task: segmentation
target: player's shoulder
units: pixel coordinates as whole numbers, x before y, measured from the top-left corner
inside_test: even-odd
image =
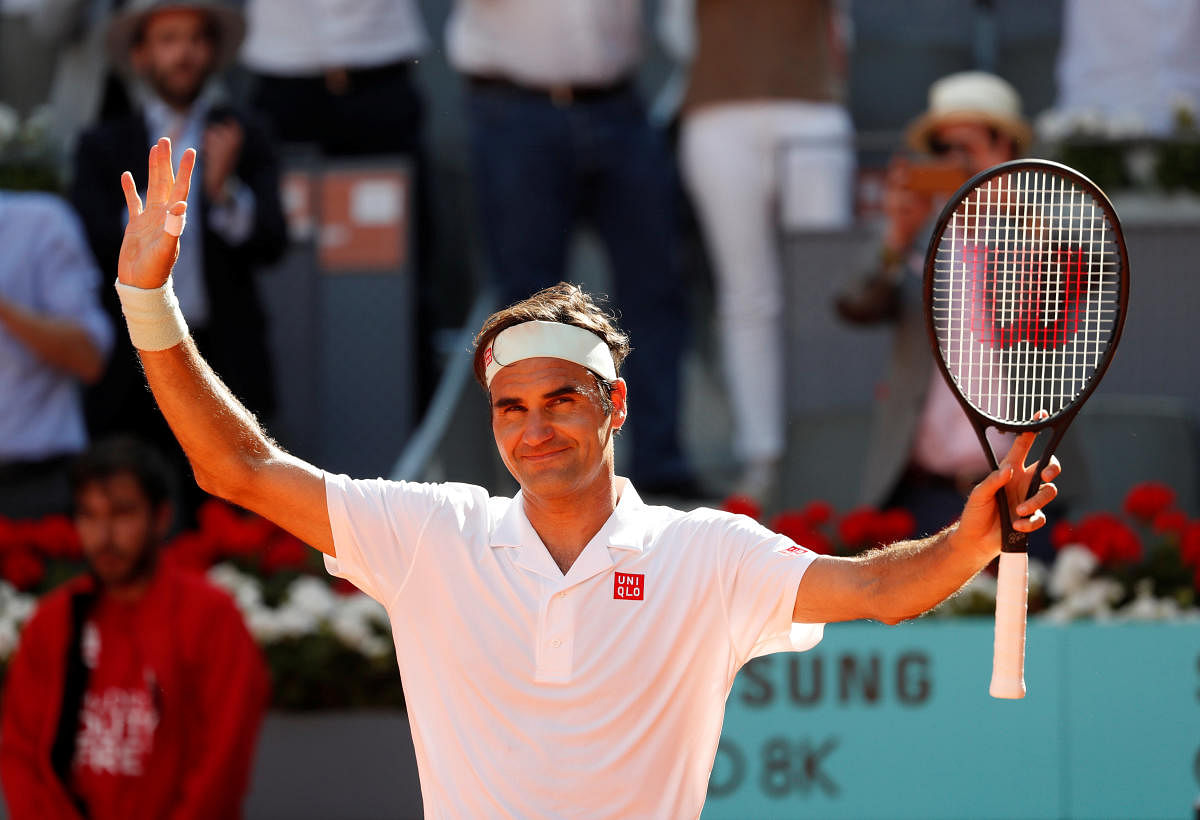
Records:
[[[640,512],[652,541],[659,546],[695,549],[704,547],[723,548],[742,539],[758,541],[774,535],[759,523],[747,516],[707,507],[700,507],[684,510],[663,506],[645,505]]]

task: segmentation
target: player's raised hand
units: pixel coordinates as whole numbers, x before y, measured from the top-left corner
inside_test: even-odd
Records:
[[[170,140],[161,138],[150,150],[146,199],[144,206],[138,194],[132,175],[127,171],[122,175],[121,182],[129,212],[129,221],[125,231],[118,262],[118,280],[125,284],[148,289],[159,287],[165,283],[178,254],[178,235],[187,206],[187,198],[196,157],[195,149],[188,148],[180,161],[178,177],[173,172]]]

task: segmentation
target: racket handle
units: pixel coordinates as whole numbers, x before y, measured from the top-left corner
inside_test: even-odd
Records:
[[[1028,554],[1023,552],[1002,552],[1000,556],[997,592],[993,668],[993,672],[989,692],[994,698],[1019,699],[1025,696],[1024,669],[1028,583]]]

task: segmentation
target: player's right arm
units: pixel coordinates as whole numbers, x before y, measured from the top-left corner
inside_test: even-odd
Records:
[[[146,378],[160,408],[191,463],[198,484],[205,491],[250,510],[280,525],[308,544],[331,556],[335,554],[321,470],[283,451],[265,433],[253,415],[238,401],[198,353],[190,336],[162,351],[139,350]],[[189,148],[181,161],[177,179],[172,171],[169,140],[161,139],[150,151],[146,201],[143,207],[131,176],[126,172],[121,181],[130,214],[118,261],[118,281],[142,289],[155,289],[166,283],[178,253],[178,239],[164,230],[168,215],[183,216],[196,152]]]

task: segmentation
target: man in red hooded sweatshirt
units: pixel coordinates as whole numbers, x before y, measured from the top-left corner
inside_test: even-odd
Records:
[[[159,565],[158,554],[170,525],[169,469],[155,451],[126,437],[100,443],[80,459],[72,473],[76,525],[90,572],[47,595],[25,628],[6,680],[0,736],[0,777],[12,819],[106,818],[239,818],[249,778],[257,733],[268,700],[269,678],[262,658],[231,598],[199,577]]]

